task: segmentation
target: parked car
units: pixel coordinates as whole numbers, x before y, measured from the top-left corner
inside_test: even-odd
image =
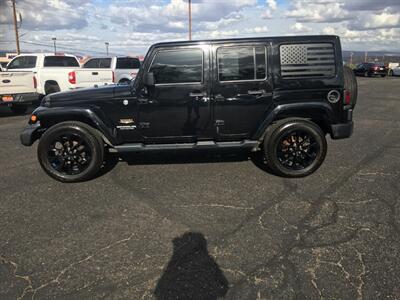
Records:
[[[400,63],[389,63],[388,68],[388,75],[391,76],[400,76]]]
[[[16,101],[10,99],[21,99],[18,103],[18,111],[22,112],[24,99],[30,99],[35,94],[37,99],[42,96],[57,92],[86,87],[92,87],[98,85],[113,84],[113,75],[111,70],[94,70],[96,71],[82,69],[76,57],[71,55],[38,54],[30,53],[17,56],[7,64],[6,72],[2,72],[2,80],[0,83],[0,97],[3,99],[9,99],[8,105]],[[18,73],[24,72],[25,77]],[[32,84],[32,77],[34,77],[34,84]],[[32,73],[29,75],[25,74],[28,72]],[[25,105],[25,110],[27,109],[27,105]]]
[[[120,84],[128,84],[131,80],[135,78],[139,70],[141,65],[139,59],[135,57],[116,57],[97,57],[91,58],[86,62],[84,63],[83,68],[96,69],[112,69],[114,76],[114,82]]]
[[[388,73],[386,66],[382,63],[374,62],[376,63],[362,63],[356,66],[355,70],[354,68],[354,73],[357,75],[361,75],[365,77],[368,77],[376,75],[383,77],[385,77]]]
[[[127,153],[189,149],[202,151],[225,149],[240,151],[261,152],[268,167],[276,174],[287,177],[300,177],[308,175],[317,170],[324,160],[327,150],[326,134],[334,139],[348,138],[353,132],[352,114],[357,98],[357,83],[352,70],[342,65],[340,38],[336,36],[277,37],[175,42],[155,44],[151,47],[135,80],[129,85],[115,85],[55,94],[44,97],[41,106],[34,111],[26,128],[21,134],[21,144],[29,146],[39,138],[38,159],[43,169],[52,177],[63,182],[73,182],[92,178],[102,166],[105,152]]]

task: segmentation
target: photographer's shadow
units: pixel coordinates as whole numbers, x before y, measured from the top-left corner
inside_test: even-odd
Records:
[[[194,299],[215,300],[226,295],[228,288],[228,282],[215,261],[209,254],[207,248],[207,241],[201,233],[189,232],[173,240],[173,254],[169,263],[158,282],[154,292],[156,299],[160,300],[175,299]]]

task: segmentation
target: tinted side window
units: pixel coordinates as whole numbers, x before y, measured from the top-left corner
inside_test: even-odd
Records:
[[[308,44],[288,44],[280,46],[280,52],[281,74],[282,78],[315,77],[331,77],[335,75],[335,51],[332,43],[310,43]]]
[[[37,60],[36,56],[22,56],[16,58],[8,65],[8,69],[21,69],[34,68],[36,65],[36,60]]]
[[[99,59],[99,68],[110,68],[111,66],[111,58],[103,58]]]
[[[60,56],[46,56],[44,60],[44,67],[79,67],[79,63],[78,62],[74,57]]]
[[[266,50],[264,46],[243,46],[239,47],[221,47],[217,49],[218,71],[218,75],[219,81],[234,81],[249,80],[264,79],[266,76]]]
[[[91,59],[85,63],[83,67],[86,68],[98,68],[99,64],[99,59]]]
[[[155,57],[149,70],[149,72],[153,72],[156,84],[175,83],[189,83],[202,82],[203,62],[203,52],[199,49],[184,49],[180,50],[167,50],[158,52]]]
[[[140,67],[140,62],[138,58],[132,58],[129,57],[125,58],[117,58],[117,62],[116,67],[118,69],[139,69]]]

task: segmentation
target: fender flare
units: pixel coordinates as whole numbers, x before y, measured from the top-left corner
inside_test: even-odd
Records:
[[[326,103],[320,102],[310,102],[304,103],[294,103],[280,104],[276,106],[269,112],[264,120],[258,128],[253,136],[253,139],[262,139],[269,125],[273,123],[275,120],[280,119],[280,116],[287,114],[290,118],[290,111],[304,111],[303,115],[294,114],[291,116],[297,116],[303,118],[311,117],[312,112],[318,112],[323,114],[322,116],[330,123],[334,123],[335,115],[330,105]]]
[[[108,121],[99,117],[99,114],[96,113],[93,108],[69,107],[56,107],[52,108],[40,107],[33,112],[37,117],[40,122],[41,126],[46,129],[52,125],[66,121],[80,121],[85,123],[89,125],[99,132],[102,137],[107,144],[112,145],[118,144],[117,133],[113,125]]]

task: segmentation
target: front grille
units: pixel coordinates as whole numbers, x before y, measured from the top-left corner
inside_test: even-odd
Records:
[[[327,43],[316,43],[312,44],[293,44],[280,46],[281,77],[285,78],[306,77],[321,77],[334,76],[335,72],[335,54],[333,44]]]

